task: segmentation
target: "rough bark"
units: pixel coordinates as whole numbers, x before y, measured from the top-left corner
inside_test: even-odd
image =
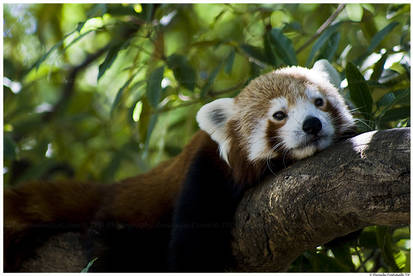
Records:
[[[410,223],[410,128],[409,128],[364,133],[349,140],[340,143],[310,158],[299,162],[282,171],[274,177],[269,178],[258,186],[247,192],[240,204],[235,219],[233,250],[237,265],[234,269],[240,271],[284,271],[304,251],[325,243],[337,237],[345,235],[369,225],[402,225]]]

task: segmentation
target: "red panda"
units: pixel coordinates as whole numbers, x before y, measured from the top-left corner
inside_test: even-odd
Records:
[[[5,190],[5,214],[4,229],[5,271],[20,271],[26,257],[21,251],[30,252],[27,248],[28,240],[39,233],[50,233],[72,229],[84,233],[89,259],[98,258],[91,268],[94,271],[191,271],[196,272],[223,271],[231,267],[231,229],[233,216],[244,189],[260,181],[267,173],[274,173],[294,161],[306,158],[329,146],[336,140],[354,131],[355,125],[352,117],[336,87],[339,79],[335,70],[327,61],[321,60],[311,69],[299,67],[286,67],[263,75],[253,80],[234,98],[219,99],[205,105],[200,109],[196,117],[200,130],[178,156],[162,163],[149,172],[108,186],[91,183],[79,183],[69,182],[53,183],[33,182]]]

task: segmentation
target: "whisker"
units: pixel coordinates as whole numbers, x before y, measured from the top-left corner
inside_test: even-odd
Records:
[[[368,120],[356,118],[355,119],[354,118],[355,122],[359,122],[363,124],[365,126],[370,130],[374,130],[374,129],[371,125],[367,124],[370,122],[374,122],[372,120]]]

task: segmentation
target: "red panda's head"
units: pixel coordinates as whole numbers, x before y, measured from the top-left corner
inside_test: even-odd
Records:
[[[280,158],[292,160],[297,160],[305,158],[331,145],[334,139],[354,127],[353,119],[342,97],[335,86],[338,78],[336,71],[327,61],[323,60],[316,63],[312,70],[300,67],[288,67],[265,74],[251,81],[237,97],[218,99],[202,107],[197,115],[198,124],[219,146],[220,153],[222,157],[234,171],[235,177],[240,181],[253,181],[262,171],[266,167],[269,160]]]

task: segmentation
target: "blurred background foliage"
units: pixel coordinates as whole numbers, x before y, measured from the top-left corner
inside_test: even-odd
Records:
[[[342,90],[357,119],[360,131],[410,126],[410,4],[402,4],[154,4],[4,4],[4,77],[4,166],[3,173],[5,186],[33,179],[57,179],[70,178],[107,183],[144,172],[161,161],[177,154],[197,129],[195,115],[200,106],[215,98],[235,96],[253,77],[286,65],[312,66],[319,58],[327,58],[340,73]],[[291,265],[290,271],[352,271],[369,272],[410,271],[410,227],[396,228],[372,226],[366,228],[353,240],[321,245],[312,251],[306,252]]]

